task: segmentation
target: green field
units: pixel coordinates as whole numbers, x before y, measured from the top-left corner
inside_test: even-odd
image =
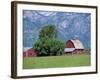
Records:
[[[90,63],[91,60],[90,59],[90,55],[67,55],[65,56],[56,56],[42,57],[25,57],[23,60],[23,69],[32,69],[36,68],[34,69],[39,68],[50,68],[65,67],[70,67],[85,66],[90,66],[91,61]]]

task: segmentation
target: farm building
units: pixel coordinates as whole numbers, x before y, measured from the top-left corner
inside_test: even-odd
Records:
[[[64,50],[65,54],[80,54],[84,51],[84,47],[81,41],[76,39],[74,40],[68,40],[66,43],[66,48]]]
[[[23,57],[33,57],[37,56],[37,52],[31,48],[26,50],[23,52]]]

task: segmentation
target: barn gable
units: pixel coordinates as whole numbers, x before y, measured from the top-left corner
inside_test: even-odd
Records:
[[[65,47],[64,52],[69,53],[81,53],[84,49],[84,47],[81,41],[77,39],[75,40],[68,40],[66,43],[66,49]]]
[[[73,44],[75,49],[84,49],[84,47],[81,41],[77,39],[75,40],[68,40],[71,41]]]

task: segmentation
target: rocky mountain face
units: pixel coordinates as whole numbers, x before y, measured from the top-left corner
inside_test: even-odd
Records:
[[[84,13],[68,12],[62,12],[42,11],[27,10],[23,10],[23,46],[26,47],[32,47],[37,40],[38,38],[39,33],[43,26],[50,24],[52,24],[56,25],[58,37],[57,38],[62,40],[66,42],[67,40],[72,39],[80,39],[78,40],[82,41],[83,44],[85,48],[90,48],[91,42],[90,44],[91,40],[91,14],[89,13]]]

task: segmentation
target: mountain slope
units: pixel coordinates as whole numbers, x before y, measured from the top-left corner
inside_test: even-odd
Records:
[[[91,19],[91,14],[89,13],[83,13],[67,12],[60,12],[40,11],[24,10],[23,13],[23,37],[24,35],[23,39],[24,37],[23,42],[23,46],[26,47],[32,47],[36,41],[37,41],[38,37],[40,31],[44,25],[52,24],[56,25],[57,29],[58,39],[60,39],[66,42],[67,40],[72,39],[77,39],[81,40],[83,44],[85,47],[86,48],[90,48],[91,32],[91,24],[90,26],[91,22],[90,23]]]

